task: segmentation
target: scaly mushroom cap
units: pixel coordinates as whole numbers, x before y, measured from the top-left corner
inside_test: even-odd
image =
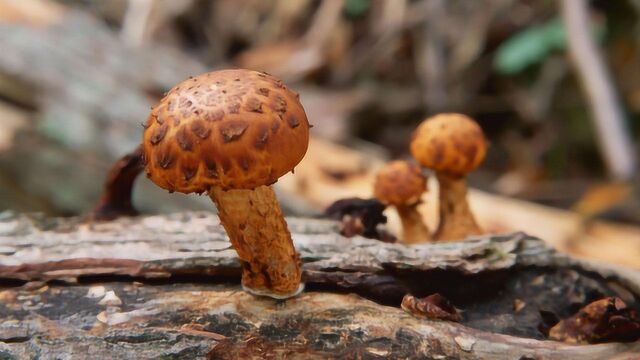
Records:
[[[401,160],[396,160],[388,163],[379,171],[376,177],[374,187],[374,196],[382,202],[386,204],[397,206],[406,206],[416,204],[426,189],[426,179],[421,173],[420,167],[407,161]]]
[[[171,89],[149,115],[143,137],[145,169],[151,180],[159,186],[168,190],[187,193],[208,191],[210,187],[217,186],[223,189],[253,189],[259,186],[272,184],[281,176],[292,170],[300,162],[307,150],[309,133],[309,123],[297,94],[287,88],[282,81],[264,73],[239,69],[209,72],[186,80]]]
[[[425,167],[456,177],[462,177],[473,170],[481,163],[485,156],[487,148],[486,140],[483,132],[479,125],[472,119],[465,115],[452,113],[444,113],[428,118],[421,123],[413,134],[411,145],[411,152],[415,159]]]

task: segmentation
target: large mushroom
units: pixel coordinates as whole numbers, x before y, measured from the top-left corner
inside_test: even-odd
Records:
[[[309,123],[297,94],[286,87],[282,81],[264,73],[240,69],[210,72],[186,80],[171,89],[157,106],[153,107],[145,127],[143,142],[145,169],[148,177],[157,185],[172,192],[194,193],[207,193],[217,206],[220,219],[242,263],[242,287],[250,293],[277,298],[288,298],[302,291],[300,260],[293,245],[290,233],[271,185],[300,162],[308,149]]]
[[[432,239],[428,228],[424,223],[421,215],[417,209],[421,197],[427,188],[426,183],[426,179],[421,173],[420,167],[407,161],[400,160],[390,162],[383,167],[376,176],[374,187],[374,196],[385,204],[394,206],[398,213],[402,223],[403,234],[402,238],[405,243],[413,243],[426,242]]]
[[[411,144],[411,152],[420,164],[435,171],[439,184],[439,212],[440,220],[435,235],[435,239],[442,240],[464,239],[468,236],[482,233],[469,207],[466,196],[467,189],[464,177],[479,165],[485,157],[487,146],[486,140],[482,130],[476,122],[465,115],[452,113],[442,113],[426,119],[415,130]]]

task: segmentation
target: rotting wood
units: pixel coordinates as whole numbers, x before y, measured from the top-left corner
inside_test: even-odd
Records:
[[[0,47],[3,51],[0,61],[0,97],[24,111],[27,107],[29,116],[20,127],[20,141],[11,141],[19,134],[2,120],[0,130],[8,134],[11,147],[0,148],[0,182],[15,183],[10,196],[4,198],[3,206],[10,209],[37,209],[54,213],[80,213],[88,210],[87,205],[96,202],[101,182],[94,180],[104,178],[109,164],[126,151],[133,149],[140,141],[142,131],[140,125],[147,117],[149,108],[166,90],[184,78],[204,72],[206,67],[189,55],[164,46],[145,46],[133,49],[124,45],[104,22],[85,12],[69,8],[56,2],[37,0],[20,1],[0,0]],[[156,192],[151,198],[156,210],[163,204]],[[143,201],[135,205],[142,209],[149,209]],[[174,207],[181,202],[175,199],[168,206]],[[141,189],[146,194],[151,184]],[[71,178],[68,174],[83,174]],[[197,208],[191,198],[191,208]],[[40,151],[33,151],[35,145]]]
[[[30,358],[36,355],[47,358],[62,354],[79,355],[86,359],[126,359],[157,358],[194,359],[208,357],[214,359],[262,359],[266,358],[321,359],[333,358],[356,359],[412,358],[487,359],[603,359],[616,355],[621,359],[632,359],[640,349],[640,344],[608,344],[584,346],[573,346],[547,341],[540,341],[478,331],[455,323],[417,319],[396,308],[381,306],[357,296],[310,292],[283,302],[254,297],[241,291],[238,287],[182,284],[155,286],[116,283],[104,285],[122,299],[122,306],[99,305],[99,299],[86,297],[91,286],[49,287],[34,291],[6,290],[0,293],[3,299],[0,312],[5,319],[0,326],[0,356],[10,359]]]
[[[186,213],[118,219],[112,222],[86,222],[78,218],[59,219],[3,213],[0,222],[0,277],[5,284],[0,295],[0,354],[10,358],[67,354],[88,354],[89,358],[142,358],[151,357],[198,358],[208,354],[212,358],[262,358],[266,357],[315,358],[339,357],[348,358],[444,357],[465,359],[490,358],[583,359],[632,358],[640,352],[640,342],[575,346],[544,340],[542,312],[568,318],[577,304],[585,304],[599,296],[618,296],[637,310],[640,278],[637,271],[588,262],[557,253],[539,240],[520,233],[483,237],[462,242],[408,246],[355,237],[340,237],[336,222],[307,219],[287,219],[297,248],[301,253],[307,292],[297,298],[281,302],[249,296],[238,289],[240,266],[215,215],[207,213]],[[415,318],[399,309],[401,297],[408,293],[421,296],[439,292],[462,310],[461,324]],[[112,290],[122,305],[111,296],[100,305],[100,296]]]

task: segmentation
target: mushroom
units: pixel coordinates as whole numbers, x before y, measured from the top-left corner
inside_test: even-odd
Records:
[[[146,124],[143,139],[145,170],[149,178],[157,185],[172,192],[194,193],[207,193],[217,206],[220,219],[240,260],[242,271],[242,287],[252,294],[282,299],[297,295],[302,291],[300,259],[294,248],[291,236],[274,192],[270,186],[300,162],[306,153],[309,137],[309,124],[298,95],[286,87],[281,80],[267,74],[248,70],[239,69],[209,72],[186,80],[171,89],[157,106],[153,107]]]
[[[431,235],[420,214],[417,209],[422,194],[426,189],[426,179],[421,173],[420,167],[407,161],[399,160],[388,162],[379,172],[376,177],[374,187],[374,196],[379,199],[382,203],[394,206],[398,213],[402,223],[403,233],[403,240],[407,243],[413,243],[426,242],[431,240]]]
[[[470,235],[474,235],[482,233],[471,212],[466,197],[467,189],[464,177],[478,166],[485,157],[487,145],[482,129],[474,120],[462,114],[448,113],[442,113],[426,119],[415,130],[411,144],[411,152],[420,164],[435,171],[439,184],[439,210],[440,220],[435,235],[435,239],[442,240],[463,239]]]

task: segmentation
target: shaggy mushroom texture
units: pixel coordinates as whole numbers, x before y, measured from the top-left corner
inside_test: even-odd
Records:
[[[481,163],[485,156],[487,148],[487,143],[481,127],[472,119],[462,114],[444,113],[428,118],[422,122],[414,132],[411,144],[411,153],[420,164],[435,171],[440,186],[439,199],[439,208],[440,220],[434,237],[439,240],[448,240],[463,239],[469,236],[483,233],[471,213],[467,200],[467,189],[464,177]]]
[[[241,69],[210,72],[188,79],[171,89],[152,111],[145,126],[143,141],[145,168],[148,177],[157,185],[170,191],[207,193],[217,205],[220,218],[240,259],[243,269],[242,286],[251,293],[279,298],[294,296],[302,290],[300,263],[274,192],[269,186],[299,163],[306,153],[309,136],[309,124],[298,95],[286,87],[282,81],[264,73]]]

